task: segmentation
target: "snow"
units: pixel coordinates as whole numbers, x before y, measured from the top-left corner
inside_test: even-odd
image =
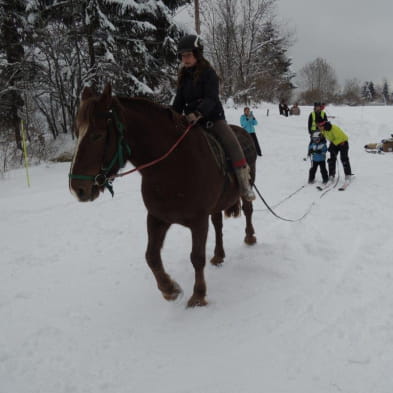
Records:
[[[280,117],[276,106],[266,104],[252,109],[259,122],[257,130],[263,153],[258,159],[256,184],[268,203],[273,207],[303,185],[301,190],[275,208],[275,213],[293,220],[312,210],[302,221],[293,223],[282,221],[270,214],[260,200],[255,201],[254,222],[258,243],[250,247],[244,244],[244,217],[224,220],[224,243],[227,257],[222,268],[206,265],[209,304],[206,308],[186,309],[185,305],[192,291],[193,269],[189,261],[190,235],[187,229],[175,225],[170,230],[163,249],[163,260],[168,271],[184,290],[184,298],[169,304],[161,296],[144,258],[146,243],[145,210],[140,193],[140,177],[136,173],[115,181],[115,198],[107,192],[93,203],[79,204],[68,191],[68,164],[46,164],[30,168],[31,188],[26,187],[25,169],[10,171],[0,182],[0,393],[99,393],[159,392],[164,393],[372,393],[391,393],[393,384],[393,363],[392,172],[393,154],[366,154],[362,145],[388,137],[392,131],[392,107],[327,107],[328,114],[350,137],[350,159],[356,178],[345,192],[330,191],[322,198],[315,186],[306,185],[309,163],[304,161],[308,139],[306,127],[310,107],[301,107],[301,116]],[[242,109],[227,109],[228,121],[238,124]],[[214,245],[211,227],[207,247],[207,257],[211,258]],[[343,178],[342,166],[339,162],[339,174]]]

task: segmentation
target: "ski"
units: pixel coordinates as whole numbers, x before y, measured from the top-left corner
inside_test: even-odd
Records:
[[[338,188],[338,191],[345,191],[348,186],[349,186],[350,182],[344,182],[341,187]]]
[[[322,186],[317,186],[317,188],[320,192],[321,190],[320,198],[324,197],[325,195],[333,189],[337,187],[339,179],[338,177],[336,181],[333,177],[333,179],[329,179],[328,183]]]
[[[332,182],[330,182],[323,186],[317,186],[317,189],[321,191],[320,198],[322,198],[324,196],[335,187],[334,183]]]
[[[326,190],[334,185],[334,181],[330,180],[325,184],[324,184],[316,186],[316,187],[319,191],[323,191]]]
[[[338,191],[345,191],[346,189],[350,184],[354,177],[353,178],[353,174],[349,179],[345,180],[343,184],[338,188]]]

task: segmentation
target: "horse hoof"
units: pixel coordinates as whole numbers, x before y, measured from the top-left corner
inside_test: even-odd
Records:
[[[175,282],[173,282],[173,289],[169,292],[162,292],[163,297],[168,301],[174,301],[183,293],[181,287]]]
[[[223,257],[215,256],[211,258],[210,263],[213,265],[217,266],[221,266],[224,261],[224,258]]]
[[[252,245],[256,243],[256,237],[253,235],[249,235],[251,236],[247,236],[244,238],[244,242],[248,245]]]
[[[189,300],[187,304],[187,306],[188,308],[199,307],[205,306],[209,303],[204,299],[206,298],[199,298],[192,296]]]

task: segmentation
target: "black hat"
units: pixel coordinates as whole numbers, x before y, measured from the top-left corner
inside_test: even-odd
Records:
[[[202,54],[203,50],[203,45],[201,41],[200,37],[199,37],[195,35],[187,35],[182,38],[181,39],[178,44],[178,50],[177,48],[178,55],[185,52],[193,52],[194,54],[198,53]]]
[[[314,102],[314,107],[321,106],[321,103],[319,102]]]

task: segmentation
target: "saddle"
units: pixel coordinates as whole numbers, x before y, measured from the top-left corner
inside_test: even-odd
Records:
[[[208,143],[208,145],[214,157],[218,167],[222,172],[224,176],[230,174],[234,171],[230,157],[226,154],[222,145],[218,138],[217,138],[210,132],[208,128],[203,127],[203,133]],[[246,131],[240,127],[234,125],[230,125],[236,136],[241,146],[247,162],[249,163],[255,161],[256,151],[254,143],[252,139]]]

